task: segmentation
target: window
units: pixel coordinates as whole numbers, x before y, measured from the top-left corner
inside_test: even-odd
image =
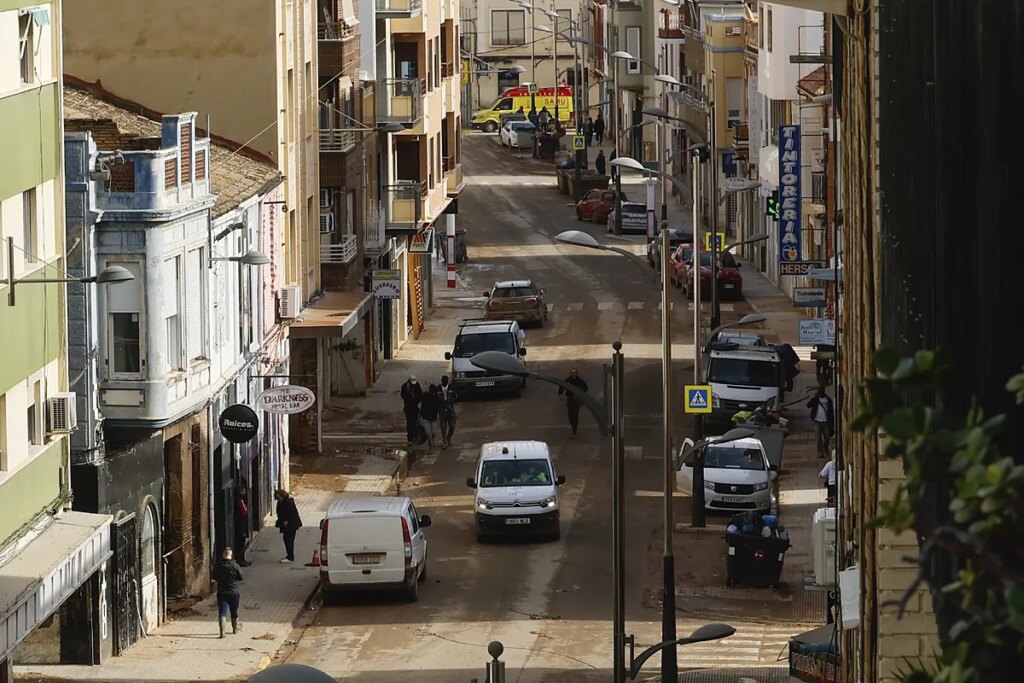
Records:
[[[186,351],[188,360],[206,359],[206,350],[204,346],[204,284],[203,272],[204,248],[199,248],[188,252],[185,265],[185,313],[186,335]]]
[[[574,33],[571,29],[571,9],[556,9],[556,12],[559,16],[556,26],[551,27],[568,36],[574,35]],[[563,42],[567,42],[565,38],[559,35],[558,41]]]
[[[38,233],[36,187],[22,193],[23,205],[23,238],[22,247],[26,253],[22,255],[26,264],[35,262],[38,251]]]
[[[641,73],[641,63],[639,60],[643,58],[641,47],[641,31],[640,27],[626,27],[626,51],[637,59],[627,61],[627,73],[632,74],[637,74]]]
[[[526,43],[525,20],[525,10],[496,10],[491,12],[491,45],[522,45]]]
[[[541,459],[519,459],[517,460],[494,460],[484,462],[481,471],[480,484],[481,488],[490,488],[506,486],[550,486],[553,482],[550,467],[547,460]]]
[[[766,21],[765,16],[765,8],[763,5],[759,7],[758,28],[759,35],[758,38],[758,46],[761,50],[765,48],[765,25]]]
[[[141,555],[141,573],[143,580],[150,576],[154,575],[156,570],[155,525],[154,513],[152,506],[147,505],[143,522],[140,547]]]
[[[346,217],[345,234],[350,235],[354,234],[355,210],[355,205],[356,195],[355,191],[349,191],[346,195]]]
[[[27,421],[27,435],[29,444],[38,446],[43,444],[43,426],[44,416],[42,410],[42,382],[37,380],[31,383],[31,390],[28,396],[28,401],[26,413]]]
[[[744,98],[743,85],[743,79],[736,77],[728,77],[726,83],[727,124],[737,123],[741,121],[741,110]]]
[[[25,84],[30,84],[34,82],[35,60],[35,35],[33,15],[29,13],[19,15],[19,39],[20,61],[21,81]]]
[[[773,25],[772,8],[769,6],[765,8],[766,14],[765,39],[766,43],[766,48],[768,52],[771,52],[773,48]]]
[[[179,296],[180,262],[180,256],[164,260],[162,283],[163,290],[162,303],[162,313],[165,323],[166,345],[166,366],[168,371],[178,370],[183,367],[181,341],[181,331],[178,300]]]
[[[143,276],[141,262],[117,262],[109,261],[107,266],[116,265],[123,267],[133,274],[135,279],[114,285],[106,286],[108,323],[107,328],[107,363],[109,376],[116,379],[141,379],[143,375],[143,364],[141,344],[141,305]]]

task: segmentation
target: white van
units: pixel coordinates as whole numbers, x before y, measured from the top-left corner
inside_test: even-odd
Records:
[[[712,414],[708,417],[712,423],[730,423],[733,415],[740,411],[753,410],[765,403],[781,401],[785,380],[782,362],[778,353],[773,347],[755,346],[740,346],[735,344],[724,343],[711,345],[706,368],[706,383],[712,387]]]
[[[428,515],[418,516],[410,497],[360,497],[334,501],[321,523],[320,560],[320,581],[325,594],[353,590],[399,590],[410,603],[418,600],[418,586],[427,576],[427,540],[422,530],[432,524]]]
[[[504,441],[483,444],[474,476],[467,479],[467,485],[475,490],[474,509],[476,536],[479,542],[493,535],[516,534],[531,534],[544,535],[553,540],[560,538],[559,506],[557,487],[565,483],[565,476],[556,475],[547,444],[539,441]]]

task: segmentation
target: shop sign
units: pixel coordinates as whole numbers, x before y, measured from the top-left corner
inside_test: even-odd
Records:
[[[411,236],[409,249],[410,253],[431,253],[433,249],[435,230],[434,228],[429,228]]]
[[[794,290],[794,306],[799,307],[824,307],[826,304],[826,292],[824,287],[796,287]]]
[[[779,257],[781,263],[793,263],[802,261],[801,218],[801,127],[797,125],[784,125],[779,127],[779,169],[778,173],[780,193],[779,224]]]
[[[257,398],[257,406],[267,412],[279,414],[294,414],[303,412],[315,404],[316,397],[313,391],[306,387],[295,385],[285,385],[268,388]]]
[[[399,299],[401,296],[401,271],[398,269],[376,269],[372,271],[371,286],[371,291],[375,298],[380,299]]]
[[[250,407],[243,404],[235,404],[225,409],[221,414],[219,420],[219,426],[222,436],[229,442],[239,444],[249,442],[259,431],[259,420],[257,415]]]
[[[814,345],[812,346],[824,345],[835,346],[835,324],[833,320],[823,319],[806,319],[799,321],[799,341],[800,345]]]

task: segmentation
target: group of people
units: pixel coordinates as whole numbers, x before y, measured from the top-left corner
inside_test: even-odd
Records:
[[[582,130],[588,148],[592,143],[601,144],[603,140],[606,126],[602,115],[599,111],[596,121],[588,115],[583,125]]]
[[[452,385],[447,375],[442,377],[439,385],[430,384],[425,392],[414,375],[410,375],[407,381],[402,385],[400,394],[403,404],[403,411],[406,419],[407,437],[410,444],[418,444],[426,440],[430,450],[434,450],[435,440],[440,435],[442,449],[450,446],[456,420],[454,407],[455,397]]]

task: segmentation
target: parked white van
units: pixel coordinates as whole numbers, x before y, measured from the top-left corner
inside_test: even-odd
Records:
[[[706,382],[712,389],[712,414],[705,417],[707,422],[715,424],[731,424],[731,417],[739,411],[752,410],[766,403],[780,402],[785,382],[782,361],[774,347],[752,346],[739,346],[735,344],[722,343],[712,345],[708,356],[705,376]]]
[[[418,600],[418,583],[426,579],[427,571],[427,540],[422,530],[432,524],[428,515],[419,516],[410,497],[359,497],[334,501],[321,523],[320,562],[320,581],[325,594],[354,590],[399,590],[410,603]]]
[[[560,538],[559,504],[557,487],[565,483],[565,476],[556,475],[547,444],[539,441],[504,441],[483,444],[475,471],[476,475],[467,479],[467,485],[475,490],[474,509],[476,536],[479,542],[493,535],[516,534],[542,534],[553,540]]]

